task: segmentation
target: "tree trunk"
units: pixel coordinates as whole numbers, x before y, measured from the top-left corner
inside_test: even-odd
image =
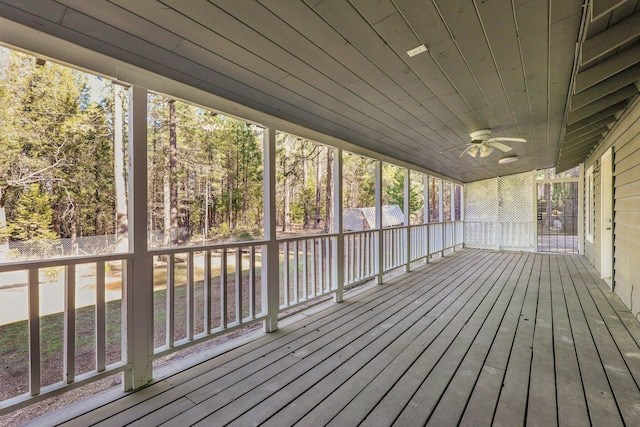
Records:
[[[303,228],[308,229],[310,224],[309,223],[309,206],[306,189],[307,189],[308,173],[307,157],[306,148],[304,144],[302,146],[302,181],[303,187],[302,191],[303,203],[304,214],[303,221]]]
[[[169,129],[170,133],[169,138],[170,145],[169,154],[169,169],[170,201],[170,226],[171,244],[178,244],[178,235],[177,231],[178,227],[178,193],[176,171],[177,155],[177,144],[176,121],[175,101],[169,101]]]
[[[6,195],[7,187],[0,187],[0,230],[3,230],[7,226],[6,209],[5,205],[6,201]],[[8,242],[8,238],[3,237],[0,233],[0,262],[6,261],[6,255],[9,251]]]
[[[334,232],[333,227],[332,215],[334,206],[332,194],[333,179],[332,176],[333,151],[327,148],[327,157],[326,190],[325,196],[326,198],[326,205],[325,226],[324,228],[325,232],[330,233]]]
[[[128,251],[128,214],[126,192],[124,154],[123,127],[123,116],[122,97],[124,94],[120,86],[114,84],[114,98],[115,102],[114,115],[114,173],[115,187],[116,209],[116,252],[123,252]]]
[[[315,199],[315,213],[314,228],[318,228],[320,223],[321,213],[321,208],[320,204],[321,200],[321,173],[320,152],[316,157],[316,181],[315,186],[316,184]]]
[[[163,177],[163,199],[164,203],[163,207],[164,225],[164,231],[163,242],[165,246],[169,245],[171,241],[171,213],[170,186],[170,182],[169,171],[165,170]]]
[[[291,180],[289,171],[287,169],[287,160],[289,155],[288,142],[289,141],[285,141],[285,158],[283,162],[284,184],[284,197],[283,220],[282,231],[285,232],[290,231],[291,224],[290,211],[290,199],[291,185],[290,180]]]

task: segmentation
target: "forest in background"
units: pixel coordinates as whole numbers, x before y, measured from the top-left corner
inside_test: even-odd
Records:
[[[31,242],[29,254],[12,254],[16,258],[127,251],[127,181],[128,163],[127,92],[125,88],[67,67],[7,49],[0,49],[0,143],[4,149],[0,153],[0,241],[5,252],[23,242]],[[148,224],[150,247],[261,239],[263,235],[263,128],[250,123],[157,94],[149,93],[147,103]],[[277,227],[279,236],[334,232],[333,162],[338,150],[283,132],[276,132]],[[375,207],[375,161],[358,155],[343,153],[343,208]],[[404,211],[404,168],[383,163],[383,205],[397,205]],[[410,220],[413,225],[423,221],[423,175],[412,171],[410,182]],[[429,220],[439,219],[437,190],[443,181],[430,177]],[[450,211],[449,185],[442,187],[445,219]],[[65,245],[55,245],[55,241],[65,241]]]

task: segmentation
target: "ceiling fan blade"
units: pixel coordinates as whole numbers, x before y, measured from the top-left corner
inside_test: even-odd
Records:
[[[491,142],[495,141],[500,142],[515,142],[524,143],[528,142],[526,140],[522,138],[508,137],[494,137],[496,138],[491,138]]]
[[[460,144],[455,146],[447,148],[438,152],[440,154],[442,154],[449,151],[461,148],[462,146],[469,145],[467,144]]]
[[[506,145],[500,142],[494,141],[486,144],[494,148],[496,148],[504,152],[507,152],[512,151],[512,147]]]
[[[480,153],[480,157],[484,158],[485,157],[489,156],[494,150],[491,146],[484,144],[481,147]]]

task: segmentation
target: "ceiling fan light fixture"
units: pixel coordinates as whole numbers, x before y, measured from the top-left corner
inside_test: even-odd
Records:
[[[486,157],[490,155],[494,150],[493,147],[483,144],[482,144],[480,148],[480,157]]]
[[[499,164],[505,164],[514,162],[518,160],[518,156],[514,156],[507,156],[500,159],[498,161]]]
[[[469,147],[466,151],[468,155],[472,157],[476,157],[478,152],[480,148],[479,144]]]

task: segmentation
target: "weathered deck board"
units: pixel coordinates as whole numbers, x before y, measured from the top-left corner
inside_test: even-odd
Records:
[[[584,390],[581,379],[580,372],[569,315],[567,303],[563,290],[563,286],[551,286],[553,329],[553,340],[556,372],[557,378],[557,386],[558,424],[563,425],[585,426],[589,424],[589,417],[584,395]],[[571,278],[565,263],[560,263],[561,257],[550,258],[551,277],[559,277],[561,284],[570,284]]]
[[[501,390],[493,421],[494,425],[523,425],[526,417],[528,390],[530,375],[535,324],[542,257],[541,255],[536,255],[534,260],[527,284],[527,289],[514,340],[511,352],[503,381],[503,386]]]
[[[570,255],[552,255],[464,250],[379,286],[347,295],[343,304],[324,303],[301,315],[282,321],[282,329],[272,334],[254,334],[255,339],[236,348],[227,348],[217,356],[135,392],[104,403],[94,397],[80,414],[78,408],[65,425],[240,425],[262,424],[274,426],[299,425],[474,425],[640,425],[640,387],[640,323],[630,315],[582,257]],[[52,414],[47,420],[61,420],[63,413]],[[35,422],[49,425],[46,418]]]
[[[515,292],[505,314],[503,321],[497,331],[496,336],[475,385],[466,408],[461,408],[464,412],[460,424],[468,426],[488,425],[492,422],[507,366],[511,352],[518,323],[522,310],[530,274],[535,256],[529,255],[525,265],[517,280]]]

